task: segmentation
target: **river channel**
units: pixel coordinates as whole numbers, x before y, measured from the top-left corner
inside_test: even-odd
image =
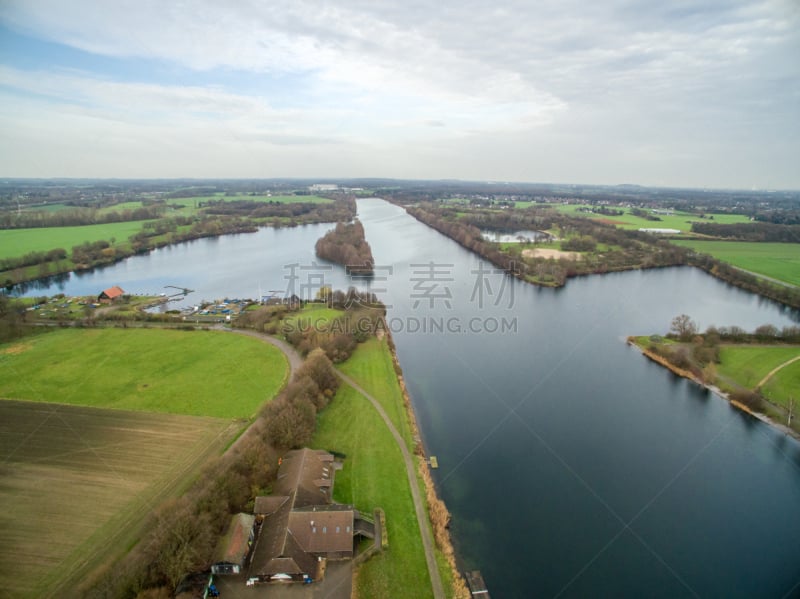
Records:
[[[687,312],[701,325],[736,325],[751,330],[761,324],[797,324],[799,315],[687,267],[576,278],[559,290],[537,288],[494,272],[493,267],[387,202],[360,199],[359,213],[378,266],[371,287],[389,306],[389,320],[427,451],[439,459],[434,481],[453,515],[452,533],[463,568],[480,569],[494,597],[792,597],[800,588],[800,517],[800,444],[734,409],[724,401],[652,363],[624,343],[626,334],[666,333],[673,316]],[[316,225],[197,241],[155,251],[33,293],[91,294],[116,283],[129,292],[160,293],[166,284],[195,289],[187,303],[226,297],[253,297],[268,290],[309,290],[321,280],[340,288],[350,284],[341,268],[314,261],[313,244],[330,226]]]

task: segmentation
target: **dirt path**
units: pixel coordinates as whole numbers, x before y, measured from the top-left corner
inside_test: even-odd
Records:
[[[411,491],[423,545],[430,578],[435,599],[444,599],[445,595],[435,558],[434,543],[432,532],[428,523],[427,515],[423,501],[420,494],[413,457],[409,451],[402,437],[391,421],[388,415],[377,400],[356,383],[353,379],[336,369],[337,373],[341,379],[370,401],[389,429],[402,453],[406,467],[407,476]]]
[[[800,360],[800,355],[799,355],[779,365],[773,369],[756,385],[756,389],[760,389],[763,385],[767,383],[770,378],[779,371],[785,367],[796,361]]]

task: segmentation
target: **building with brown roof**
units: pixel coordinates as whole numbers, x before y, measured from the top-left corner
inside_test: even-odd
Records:
[[[215,551],[211,568],[212,574],[238,574],[243,571],[248,556],[254,540],[254,531],[255,515],[240,513],[232,517],[225,535],[220,540]]]
[[[103,303],[109,303],[114,301],[122,297],[125,293],[123,289],[118,286],[113,286],[101,292],[98,296],[98,302]]]
[[[360,516],[352,507],[333,503],[332,492],[336,467],[333,456],[322,450],[301,449],[289,452],[282,458],[274,488],[274,495],[256,498],[254,509],[256,519],[261,525],[248,576],[261,582],[278,581],[292,581],[305,582],[319,578],[324,560],[353,558],[357,532],[355,522]]]

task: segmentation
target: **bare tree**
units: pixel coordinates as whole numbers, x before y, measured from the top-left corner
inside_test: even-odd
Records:
[[[678,337],[683,340],[688,340],[696,334],[698,329],[696,324],[687,314],[682,314],[675,317],[671,322],[670,332],[674,333]]]

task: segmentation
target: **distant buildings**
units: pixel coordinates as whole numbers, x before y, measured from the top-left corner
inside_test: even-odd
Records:
[[[329,192],[338,190],[339,186],[336,184],[314,184],[309,187],[310,192]]]

